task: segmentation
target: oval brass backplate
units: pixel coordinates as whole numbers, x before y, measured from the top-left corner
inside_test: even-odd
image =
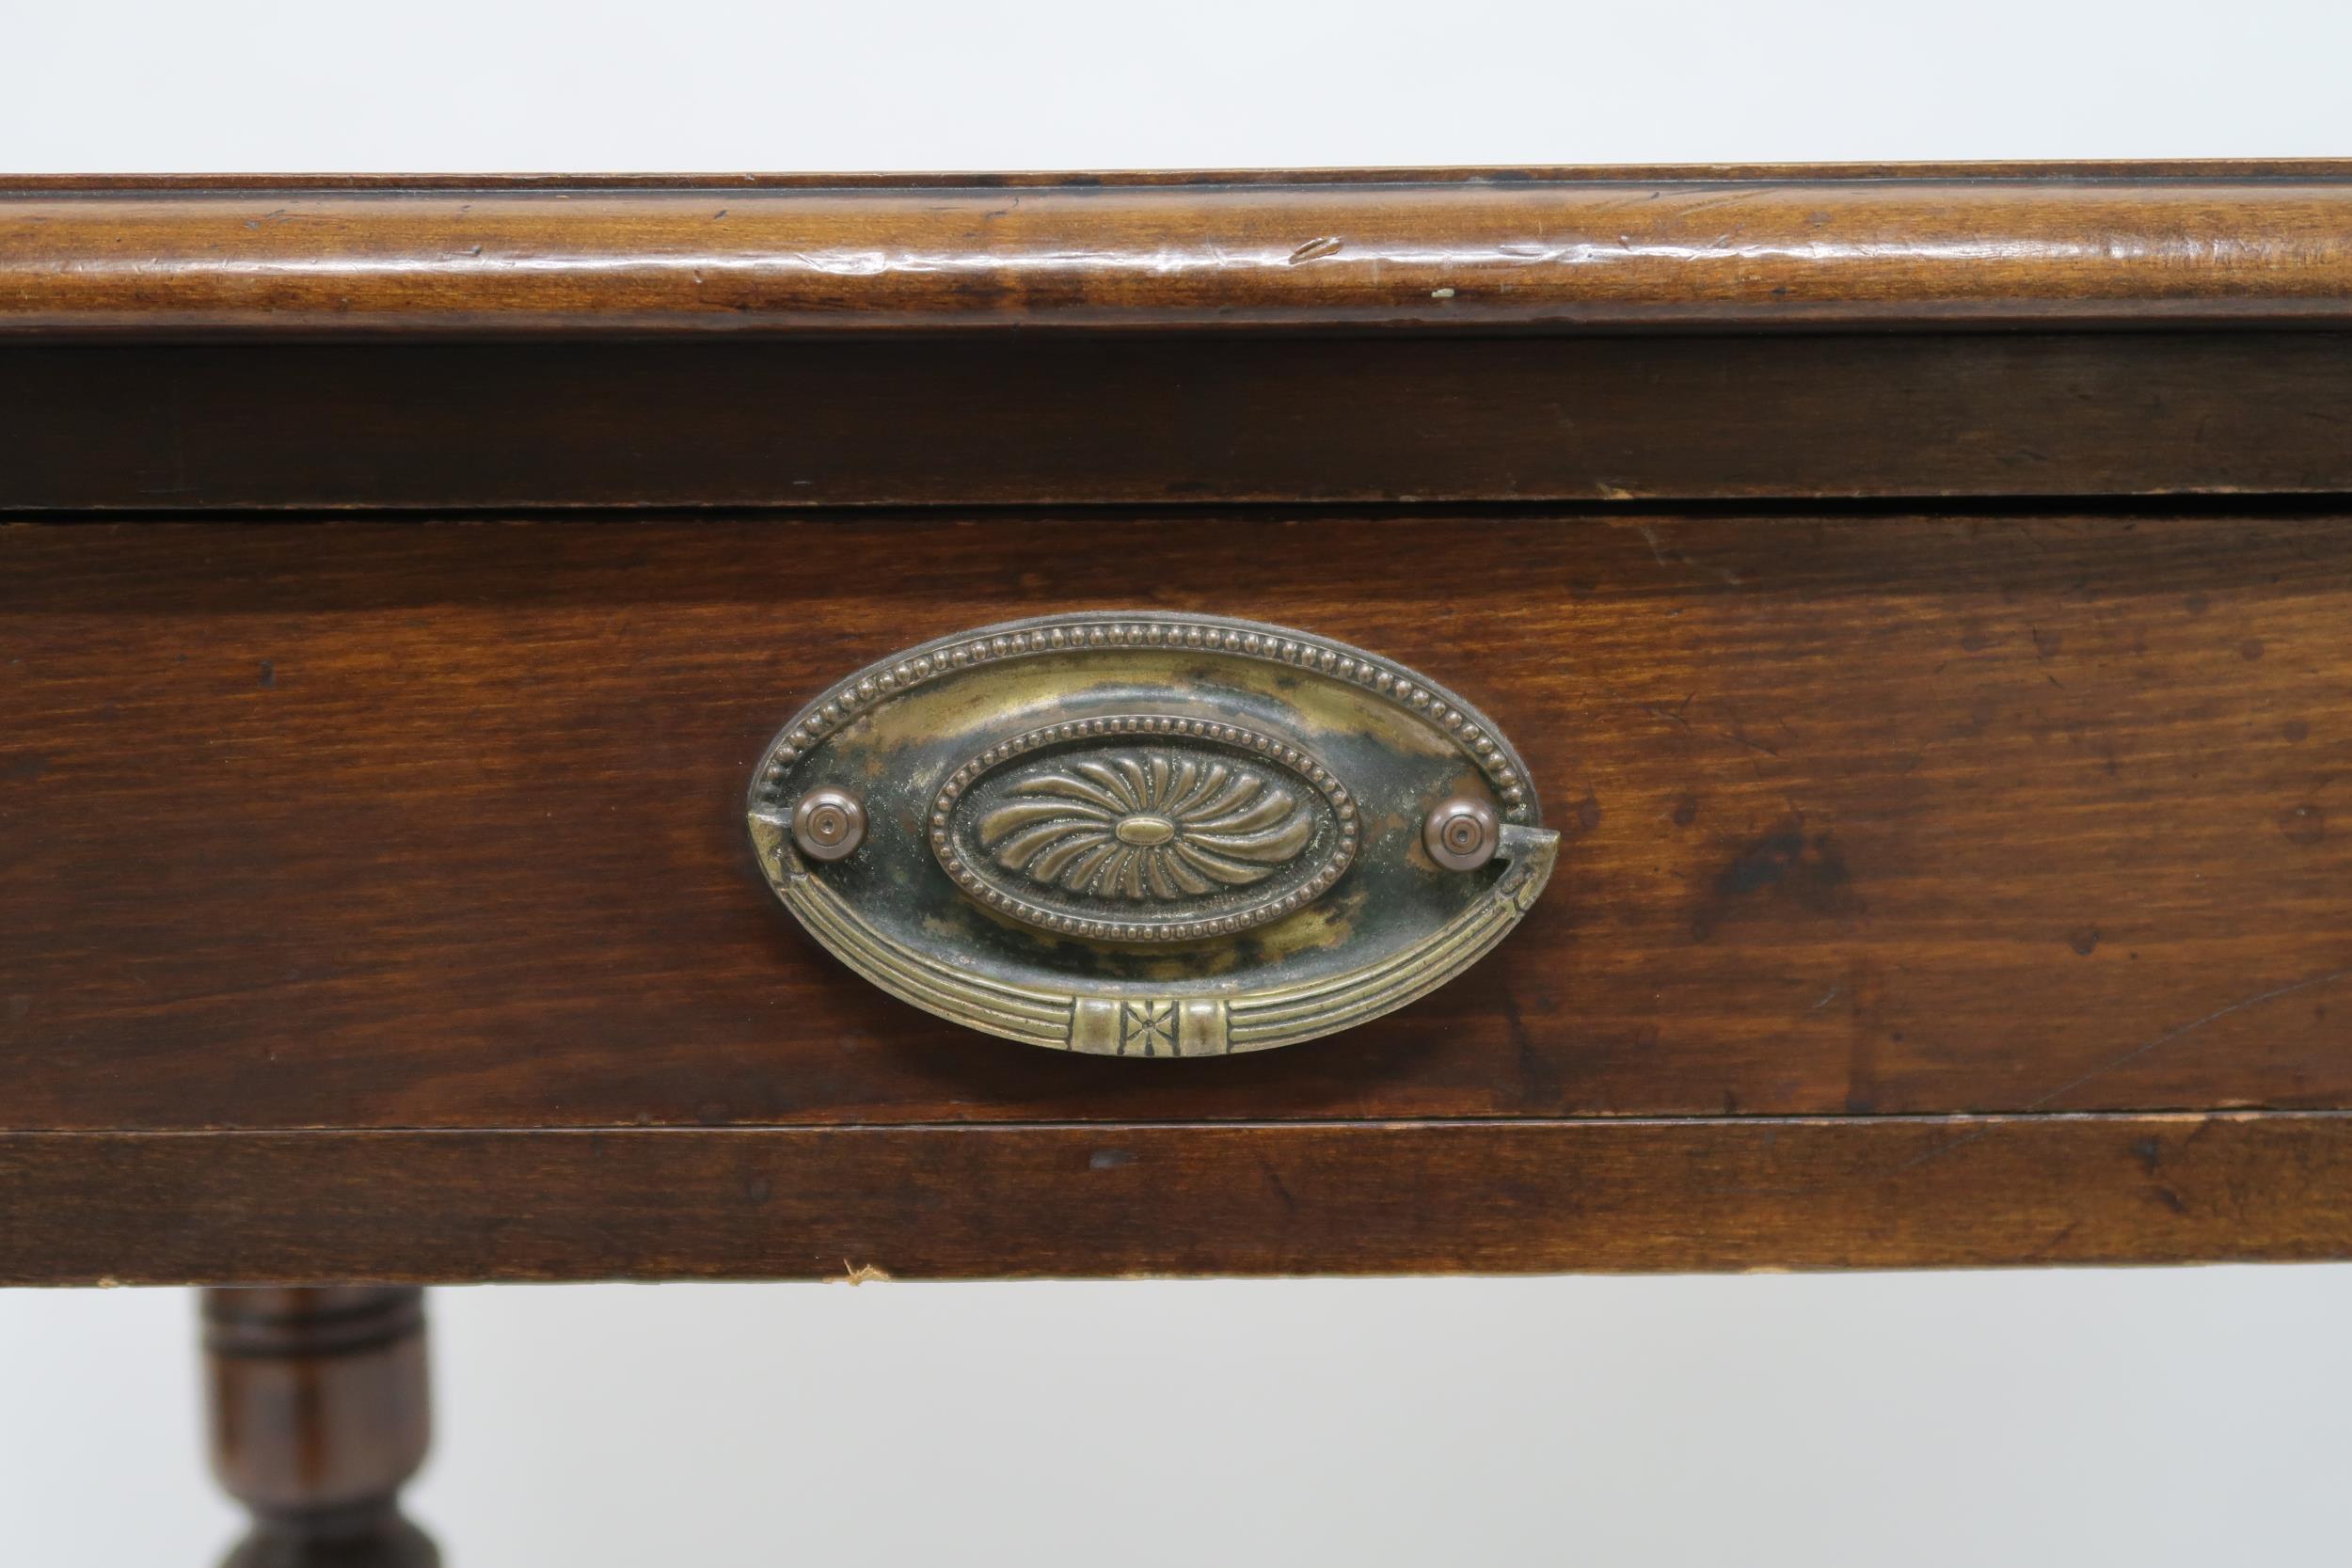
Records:
[[[749,824],[761,866],[786,907],[853,970],[893,995],[975,1029],[1050,1048],[1144,1057],[1211,1055],[1270,1048],[1332,1033],[1401,1006],[1457,975],[1502,940],[1543,890],[1557,851],[1520,759],[1482,714],[1409,669],[1339,642],[1278,626],[1195,614],[1087,612],[988,626],[920,645],[856,673],[810,704],[770,743],[750,789]]]

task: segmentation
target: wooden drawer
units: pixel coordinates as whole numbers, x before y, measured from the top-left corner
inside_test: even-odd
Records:
[[[1890,1127],[1886,1180],[1995,1125],[2099,1142],[2105,1159],[2156,1138],[2249,1134],[2169,1115],[2189,1107],[2334,1112],[2352,1101],[2352,1054],[2341,1050],[2347,867],[2330,788],[2347,761],[2340,621],[2352,598],[2352,537],[2337,517],[2231,512],[2165,516],[1200,516],[1125,518],[1109,551],[1101,519],[940,517],[17,527],[2,535],[10,637],[9,748],[8,1028],[0,1096],[18,1130],[593,1129],[1103,1124],[1057,1135],[1073,1172],[1135,1156],[1132,1123],[1533,1120],[1555,1136],[1604,1117],[1616,1135],[1762,1174],[1853,1134],[1820,1118],[2018,1115],[2033,1122]],[[1156,600],[1325,628],[1471,687],[1518,740],[1567,841],[1550,892],[1517,935],[1463,979],[1408,1009],[1321,1042],[1203,1065],[1076,1059],[977,1036],[883,997],[815,946],[767,896],[740,829],[741,780],[781,717],[842,670],[970,619],[1107,602],[1144,580]],[[1483,1163],[1485,1147],[1433,1127],[1431,1149]]]
[[[1255,337],[1175,332],[1216,300],[1073,293],[1068,337],[936,336],[946,303],[911,284],[882,341],[849,342],[778,282],[774,338],[708,343],[699,307],[633,282],[627,319],[564,325],[580,302],[497,292],[421,342],[412,300],[360,338],[292,282],[202,297],[163,321],[20,258],[0,390],[34,431],[1,467],[0,839],[0,1278],[281,1279],[740,1275],[1718,1267],[2352,1255],[2352,803],[2349,340],[2331,281],[2352,237],[2341,177],[2306,175],[2270,274],[2173,295],[2126,277],[2088,306],[1964,272],[1907,317],[1791,271],[1686,290],[1680,311],[1555,290],[1436,325],[1358,278],[1255,303]],[[1510,940],[1445,990],[1347,1033],[1259,1055],[1154,1065],[1071,1056],[984,1037],[889,999],[820,950],[771,899],[743,832],[742,791],[769,738],[803,702],[860,664],[982,623],[1111,606],[1245,616],[1374,648],[1459,690],[1511,736],[1564,842],[1549,889]],[[1504,223],[1455,193],[1323,213],[1338,223]],[[784,389],[844,388],[770,442],[750,434]],[[163,200],[107,219],[171,237],[199,219]],[[1815,302],[1774,337],[1770,289]]]
[[[2154,517],[1457,516],[894,517],[542,523],[148,524],[8,530],[10,992],[21,997],[0,1093],[19,1127],[696,1126],[978,1121],[1887,1114],[2328,1107],[2352,1103],[2338,983],[2352,967],[2352,835],[2330,828],[2352,750],[2342,625],[2352,610],[2352,535],[2339,516],[2220,513]],[[1400,1014],[1266,1056],[1159,1069],[1069,1059],[979,1037],[882,996],[812,945],[765,894],[739,821],[742,785],[770,732],[841,672],[968,623],[1134,598],[1232,611],[1373,645],[1475,694],[1520,747],[1565,841],[1552,886],[1518,934],[1462,980]]]

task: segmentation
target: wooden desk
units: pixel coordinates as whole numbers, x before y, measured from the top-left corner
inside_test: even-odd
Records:
[[[455,1281],[1895,1267],[2352,1258],[2352,164],[915,179],[24,181],[0,198],[0,1281],[206,1283],[226,1481],[261,1519],[246,1560],[431,1560],[392,1499],[424,1448],[419,1285]],[[990,1037],[937,1015],[916,979],[867,984],[771,895],[828,873],[785,848],[793,715],[843,680],[1003,623],[1067,627],[1108,609],[1194,677],[1280,703],[1355,678],[1349,701],[1454,724],[1473,794],[1512,813],[1481,726],[1508,738],[1557,860],[1500,945],[1411,1005],[1284,1049],[1151,1063],[1086,1053],[1085,985],[1157,973],[1183,997],[1347,940],[1416,861],[1420,812],[1364,813],[1363,867],[1286,921],[1152,959],[1009,923],[936,869],[905,884],[946,935],[925,961],[970,966],[969,934],[1078,974],[1056,1051]],[[1254,623],[1296,629],[1279,655],[1216,638]],[[1138,845],[1189,830],[1128,806]],[[876,798],[871,832],[922,834]]]

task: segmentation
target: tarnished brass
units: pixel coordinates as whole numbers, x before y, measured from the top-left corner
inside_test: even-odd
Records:
[[[1478,711],[1408,669],[1346,645],[1278,626],[1197,615],[1087,612],[986,627],[921,645],[850,676],[805,707],[771,742],[751,786],[748,822],[763,870],[787,909],[850,968],[898,997],[974,1028],[1042,1046],[1113,1055],[1191,1056],[1264,1049],[1328,1034],[1401,1006],[1457,975],[1502,939],[1541,893],[1558,852],[1519,758]]]

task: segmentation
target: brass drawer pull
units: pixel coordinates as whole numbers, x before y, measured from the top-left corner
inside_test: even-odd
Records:
[[[907,1002],[982,1031],[1039,1045],[1104,1054],[1191,1056],[1265,1049],[1332,1033],[1401,1006],[1457,975],[1503,938],[1542,891],[1558,851],[1522,763],[1491,723],[1459,698],[1394,662],[1289,628],[1206,616],[1100,612],[996,625],[914,647],[838,682],[776,735],[757,768],[749,800],[749,827],[762,867],[781,899],[819,942],[869,981]]]

